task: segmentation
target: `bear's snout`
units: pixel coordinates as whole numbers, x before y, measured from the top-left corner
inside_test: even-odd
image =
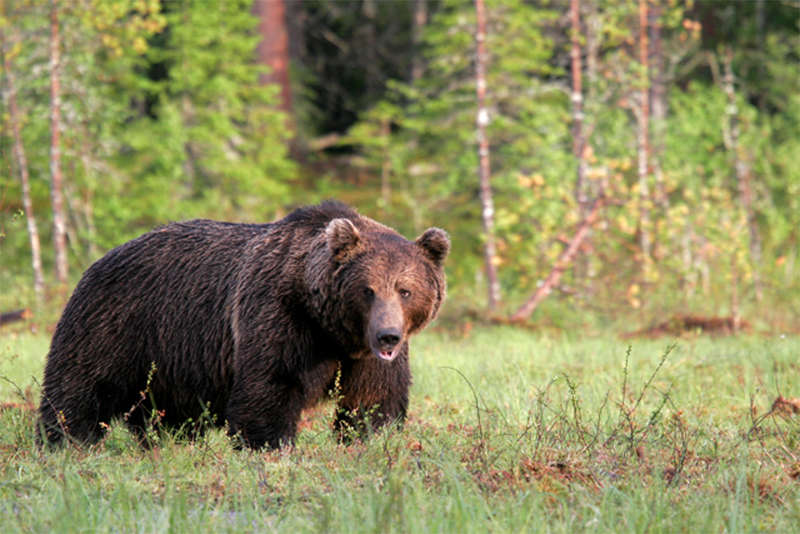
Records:
[[[397,356],[401,348],[404,335],[403,325],[404,321],[402,307],[397,302],[377,300],[373,305],[370,315],[370,319],[366,334],[369,347],[375,355],[382,360],[391,361]]]
[[[398,328],[385,328],[377,331],[377,339],[382,349],[391,350],[401,341],[402,333]]]

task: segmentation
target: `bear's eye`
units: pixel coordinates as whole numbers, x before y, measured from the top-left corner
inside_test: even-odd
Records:
[[[374,291],[369,287],[364,287],[362,290],[363,296],[368,299],[370,299],[374,297]]]
[[[411,293],[409,290],[405,289],[400,289],[399,292],[400,296],[404,299],[408,299],[411,295]]]

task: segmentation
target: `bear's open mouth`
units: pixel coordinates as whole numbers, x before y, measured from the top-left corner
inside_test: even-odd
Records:
[[[366,340],[371,352],[379,359],[388,362],[393,361],[399,354],[403,346],[404,338],[402,329],[398,327],[386,327],[382,328],[368,329]]]
[[[373,347],[372,352],[380,359],[389,362],[393,361],[399,353],[400,345],[399,345],[392,350],[379,349]]]

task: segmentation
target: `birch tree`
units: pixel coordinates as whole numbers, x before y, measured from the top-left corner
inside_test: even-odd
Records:
[[[479,178],[482,223],[484,235],[484,258],[488,289],[488,309],[494,312],[500,300],[500,287],[497,274],[496,257],[497,256],[494,232],[494,210],[490,180],[490,153],[487,129],[490,119],[486,103],[487,80],[486,75],[487,64],[486,35],[486,16],[484,0],[475,0],[476,16],[476,70],[477,116],[476,120],[479,164],[478,168]]]
[[[667,114],[666,104],[667,98],[667,77],[663,46],[661,17],[664,10],[658,0],[653,0],[651,8],[648,12],[649,50],[649,94],[652,124],[650,130],[650,151],[651,165],[655,187],[655,200],[662,209],[668,208],[668,201],[661,160],[663,156],[664,146],[664,137]]]
[[[583,127],[584,114],[583,109],[582,64],[580,8],[580,0],[570,0],[571,44],[570,56],[571,60],[571,75],[572,81],[571,94],[573,150],[577,164],[577,173],[575,187],[575,199],[581,219],[585,217],[588,199],[586,178],[587,172],[587,163],[585,155],[586,140]]]
[[[56,279],[61,286],[66,286],[68,275],[67,242],[66,237],[66,222],[64,210],[61,162],[61,150],[60,131],[61,127],[60,46],[59,17],[59,0],[51,0],[50,13],[50,46],[49,53],[50,75],[50,123],[51,133],[50,156],[51,195],[53,218],[53,239],[55,254],[55,263]]]
[[[726,112],[725,137],[726,147],[731,155],[736,185],[740,204],[745,216],[749,238],[749,248],[756,299],[760,301],[762,297],[762,292],[759,269],[761,261],[761,243],[753,204],[754,198],[753,187],[751,181],[751,168],[747,149],[740,142],[739,112],[735,84],[732,51],[728,48],[722,55],[723,71],[722,82],[727,101]]]
[[[640,77],[639,99],[636,112],[637,126],[637,166],[639,202],[639,234],[643,265],[647,265],[651,258],[650,211],[649,168],[649,94],[647,21],[648,13],[647,0],[639,0],[639,28],[638,43],[639,47]]]
[[[4,30],[5,20],[0,20],[0,42],[5,78],[5,99],[8,111],[10,126],[13,138],[13,153],[21,183],[23,208],[25,214],[31,252],[31,260],[34,279],[34,291],[38,301],[42,300],[44,292],[44,279],[42,266],[40,241],[32,201],[28,165],[21,133],[21,120],[18,106],[16,82]]]

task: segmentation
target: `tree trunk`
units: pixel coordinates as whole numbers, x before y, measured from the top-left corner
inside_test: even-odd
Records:
[[[751,181],[751,171],[745,149],[740,145],[740,138],[738,108],[736,100],[735,81],[732,65],[732,50],[728,49],[723,55],[723,88],[728,100],[727,113],[727,121],[729,129],[728,141],[729,145],[729,150],[733,158],[735,178],[739,196],[740,203],[745,214],[749,235],[749,247],[756,300],[760,301],[762,297],[762,291],[759,268],[761,260],[761,243],[753,203],[753,195]]]
[[[583,83],[585,97],[583,101],[584,120],[582,126],[585,143],[584,149],[586,162],[588,168],[591,149],[590,140],[596,123],[587,121],[586,110],[589,109],[589,118],[594,117],[594,110],[598,107],[601,97],[598,92],[599,65],[602,40],[603,22],[596,3],[594,1],[582,4],[581,8],[585,14],[583,21],[586,42],[585,51],[585,83]],[[602,195],[608,186],[606,177],[599,180],[588,180],[587,187],[587,199],[596,198]]]
[[[422,31],[427,22],[428,13],[427,12],[427,0],[414,0],[413,22],[412,31],[412,43],[414,48],[412,60],[411,73],[411,82],[413,83],[421,78],[424,70],[424,65],[421,48],[422,35]]]
[[[254,0],[253,10],[259,19],[259,31],[262,38],[257,48],[258,57],[260,62],[269,67],[269,72],[261,75],[260,80],[262,84],[277,84],[280,88],[280,104],[279,109],[289,114],[291,113],[292,103],[289,70],[289,41],[286,20],[284,0]]]
[[[381,140],[383,144],[381,158],[381,195],[384,213],[389,212],[392,194],[391,181],[391,163],[389,150],[390,142],[389,138],[391,133],[390,126],[390,120],[387,117],[381,118],[380,129]]]
[[[590,185],[587,181],[588,163],[587,158],[587,136],[584,125],[583,71],[582,58],[580,0],[570,0],[571,42],[571,69],[572,83],[571,98],[572,120],[573,151],[577,167],[574,195],[578,213],[578,221],[586,218],[590,195]],[[589,257],[584,255],[577,261],[573,271],[575,279],[579,281],[588,281],[589,265]]]
[[[692,252],[693,236],[692,226],[689,220],[687,219],[681,238],[681,255],[684,272],[681,282],[684,292],[684,299],[687,303],[689,299],[694,294],[697,283],[697,276],[694,270],[694,260]]]
[[[32,203],[27,161],[22,139],[16,89],[15,79],[7,49],[5,35],[0,29],[0,42],[2,46],[3,61],[6,81],[6,98],[13,139],[13,154],[16,161],[21,182],[23,207],[26,218],[31,252],[32,265],[34,280],[34,290],[37,300],[41,301],[44,293],[44,279],[42,266],[40,241]]]
[[[588,206],[588,199],[586,178],[587,174],[587,164],[585,151],[586,141],[584,134],[583,125],[584,116],[583,107],[582,72],[582,63],[580,37],[581,33],[580,22],[580,0],[570,0],[571,38],[571,63],[572,85],[571,97],[573,128],[573,150],[577,163],[577,174],[575,188],[575,200],[578,207],[579,219],[583,219],[586,215],[586,210]]]
[[[549,274],[544,281],[533,294],[509,319],[513,322],[522,322],[529,318],[538,306],[551,292],[571,263],[579,250],[582,243],[590,231],[599,214],[603,202],[602,197],[594,201],[586,217],[579,225],[573,238],[560,256]]]
[[[650,57],[650,99],[652,115],[651,148],[651,163],[655,185],[655,198],[658,205],[663,209],[668,208],[668,201],[661,163],[661,159],[664,149],[664,139],[666,123],[666,87],[664,57],[661,29],[661,19],[662,7],[658,0],[651,0],[652,8],[648,14],[649,23],[650,45],[649,53]]]
[[[763,81],[767,79],[766,72],[766,67],[767,61],[764,55],[766,38],[765,31],[765,7],[764,0],[756,0],[755,12],[756,26],[756,36],[757,50],[759,55],[758,70],[758,79]],[[765,92],[762,88],[758,93],[758,108],[760,112],[766,113],[766,103]]]
[[[365,20],[364,30],[367,43],[365,53],[367,59],[366,78],[366,93],[368,96],[377,95],[380,90],[382,73],[380,71],[380,64],[378,52],[378,41],[376,31],[377,5],[374,0],[362,0],[362,14]]]
[[[650,223],[649,164],[649,102],[647,17],[647,0],[639,0],[639,57],[642,73],[640,81],[639,102],[639,108],[637,114],[637,166],[639,189],[639,206],[640,246],[645,267],[649,262],[651,255]]]
[[[596,102],[596,91],[599,67],[599,60],[601,41],[602,22],[595,2],[590,2],[585,7],[587,13],[585,18],[586,52],[587,99],[591,103]]]
[[[53,214],[53,237],[55,252],[55,267],[57,280],[62,286],[66,286],[68,277],[68,267],[66,237],[66,222],[63,203],[61,161],[60,134],[61,120],[60,69],[59,0],[51,0],[50,19],[50,109],[51,135],[50,158],[51,188],[51,198]]]
[[[476,120],[478,144],[480,195],[482,210],[482,222],[485,239],[484,247],[485,263],[488,287],[488,309],[494,312],[500,300],[500,290],[496,267],[496,254],[494,230],[494,210],[490,182],[490,154],[487,127],[489,123],[489,114],[486,105],[486,91],[487,87],[486,70],[488,60],[486,46],[486,14],[483,0],[475,0],[476,13],[477,17],[476,42],[477,47],[476,62],[477,118]]]

